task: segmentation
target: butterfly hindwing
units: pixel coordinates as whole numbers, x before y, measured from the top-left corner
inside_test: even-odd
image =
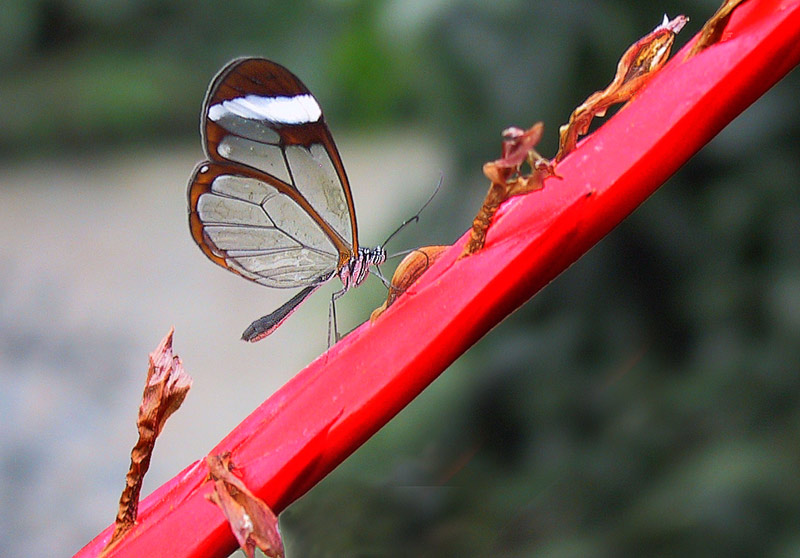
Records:
[[[258,283],[273,287],[294,287],[313,283],[323,276],[329,276],[336,270],[339,256],[335,246],[310,216],[288,197],[245,167],[203,163],[196,168],[190,191],[190,225],[194,240],[212,261]]]

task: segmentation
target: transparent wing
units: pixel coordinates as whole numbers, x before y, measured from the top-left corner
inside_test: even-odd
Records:
[[[247,169],[238,165],[204,164],[198,166],[193,175],[190,190],[190,228],[195,241],[212,261],[258,283],[271,287],[286,288],[308,285],[330,277],[338,269],[339,253],[335,245],[319,225],[295,202],[272,185]]]
[[[194,240],[212,261],[258,283],[273,287],[293,287],[313,284],[330,277],[357,252],[357,234],[352,197],[341,160],[317,102],[302,82],[284,68],[268,60],[251,58],[233,61],[221,71],[211,84],[203,106],[202,133],[208,160],[195,169],[188,188],[190,224]]]
[[[358,251],[357,234],[352,197],[343,165],[317,102],[303,83],[286,69],[268,60],[251,58],[234,61],[223,69],[211,84],[204,103],[202,132],[206,151],[211,162],[234,162],[263,173],[263,178],[294,202],[298,203],[331,239],[339,254],[341,264]]]

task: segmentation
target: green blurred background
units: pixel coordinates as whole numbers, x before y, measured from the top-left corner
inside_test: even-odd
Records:
[[[0,444],[0,536],[9,556],[71,554],[112,521],[135,433],[133,422],[149,352],[172,323],[177,326],[176,343],[196,386],[159,441],[145,494],[199,457],[287,378],[324,349],[327,296],[318,295],[274,336],[252,347],[236,340],[243,326],[286,299],[214,268],[192,244],[185,223],[185,182],[200,154],[198,114],[205,88],[217,69],[236,56],[263,55],[289,67],[307,83],[322,103],[351,174],[364,244],[373,245],[418,207],[443,173],[444,188],[418,225],[403,233],[394,249],[452,242],[467,229],[487,187],[480,165],[498,155],[500,130],[545,121],[544,155],[555,154],[557,128],[588,94],[607,85],[623,50],[659,23],[663,12],[692,18],[676,44],[683,44],[719,6],[719,1],[665,1],[654,7],[635,1],[576,2],[499,0],[227,2],[58,0],[9,1],[0,15],[0,221],[5,240],[0,278]],[[736,120],[592,251],[480,342],[357,453],[281,516],[288,556],[800,556],[800,244],[798,76],[796,70]],[[356,325],[381,301],[380,284],[346,296],[343,313]]]

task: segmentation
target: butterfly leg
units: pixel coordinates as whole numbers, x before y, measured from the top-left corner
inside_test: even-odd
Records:
[[[336,316],[336,308],[335,301],[339,299],[348,290],[344,288],[331,294],[331,299],[329,307],[328,332],[328,348],[329,348],[340,340]]]
[[[391,284],[390,282],[382,273],[379,266],[375,265],[375,270],[377,270],[372,272],[383,284],[386,288],[391,288]]]

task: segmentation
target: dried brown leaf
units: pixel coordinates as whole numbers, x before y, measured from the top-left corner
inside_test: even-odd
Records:
[[[153,353],[150,354],[148,372],[137,421],[139,437],[131,452],[131,464],[126,477],[126,485],[121,496],[113,534],[105,552],[129,530],[135,523],[138,511],[139,497],[143,480],[149,466],[156,439],[162,430],[168,417],[179,408],[192,385],[192,379],[184,370],[180,357],[173,354],[172,343],[174,329],[171,329]]]
[[[232,473],[233,467],[228,453],[220,456],[213,455],[206,458],[211,480],[214,484],[214,491],[207,497],[220,508],[227,519],[240,546],[248,557],[253,558],[257,546],[265,555],[275,558],[282,558],[284,554],[283,544],[279,533],[277,517],[265,502],[253,495],[241,479]]]
[[[688,20],[686,16],[680,15],[669,21],[665,15],[663,22],[653,31],[629,47],[619,61],[615,78],[608,87],[589,96],[584,103],[577,107],[571,115],[568,123],[560,128],[559,150],[554,159],[555,164],[559,162],[575,148],[579,137],[586,134],[592,121],[595,116],[604,116],[606,111],[610,106],[627,101],[640,90],[667,61],[676,35],[681,30]]]
[[[725,28],[729,19],[735,8],[746,0],[725,0],[715,14],[706,22],[701,30],[699,38],[692,48],[687,54],[685,58],[687,60],[712,45],[720,41]]]
[[[546,159],[537,153],[534,148],[541,138],[543,131],[543,123],[539,122],[526,131],[515,127],[504,130],[500,159],[484,164],[483,171],[491,183],[482,206],[474,220],[469,239],[459,259],[479,251],[484,246],[487,231],[499,206],[510,197],[529,193],[542,188],[544,179],[555,174],[553,165]],[[526,173],[521,169],[527,163],[530,172]]]

